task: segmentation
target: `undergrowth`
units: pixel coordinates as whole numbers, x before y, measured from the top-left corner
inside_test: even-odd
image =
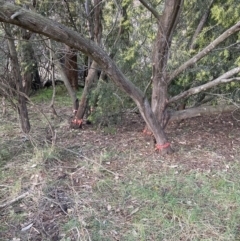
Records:
[[[221,146],[198,149],[193,147],[191,152],[186,145],[184,149],[178,148],[179,154],[170,158],[160,157],[149,151],[150,146],[144,142],[136,131],[130,130],[126,134],[115,128],[114,133],[96,129],[69,130],[66,120],[50,119],[52,125],[57,132],[57,140],[55,145],[46,140],[46,131],[47,123],[43,119],[43,114],[30,112],[33,129],[28,136],[23,135],[20,130],[15,115],[0,116],[0,174],[0,207],[1,211],[0,240],[9,241],[17,240],[48,241],[60,240],[65,241],[75,240],[110,241],[114,240],[137,241],[142,240],[177,241],[182,240],[187,241],[212,240],[229,241],[240,240],[240,178],[239,149],[234,149],[234,160],[226,159],[216,168],[189,168],[185,160],[201,160],[206,163],[206,159],[218,160]],[[177,166],[172,160],[179,157]],[[59,114],[64,110],[58,109]],[[189,125],[188,132],[192,131]],[[63,102],[58,102],[59,107]],[[26,195],[18,199],[22,194]]]

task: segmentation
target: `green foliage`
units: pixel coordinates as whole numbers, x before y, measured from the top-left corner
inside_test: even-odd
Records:
[[[213,19],[224,27],[229,27],[237,22],[239,19],[240,6],[238,1],[234,0],[230,0],[224,1],[225,2],[218,0],[214,5],[211,11],[212,17]]]
[[[99,80],[97,87],[93,92],[90,98],[89,103],[89,104],[93,110],[91,114],[88,118],[91,122],[101,125],[110,125],[119,123],[121,120],[121,112],[125,104],[124,103],[124,99],[121,93],[116,89],[115,85],[111,82],[105,82],[101,80]]]
[[[219,1],[215,1],[211,8],[211,10],[202,30],[198,35],[194,42],[195,44],[194,49],[189,49],[192,38],[197,28],[202,17],[206,12],[209,7],[209,1],[204,1],[192,0],[185,3],[181,21],[178,26],[178,31],[175,33],[173,41],[171,54],[168,67],[170,69],[175,69],[180,65],[199,52],[208,45],[228,28],[239,21],[239,4],[237,0]],[[190,68],[176,78],[170,86],[169,91],[170,97],[192,87],[195,87],[215,79],[224,73],[239,65],[239,58],[238,54],[239,48],[237,44],[239,40],[239,33],[236,33],[228,38],[207,55]],[[207,92],[218,93],[226,93],[231,92],[240,85],[238,83],[225,85],[221,85],[210,90]]]
[[[8,159],[9,161],[9,159],[11,155],[7,147],[2,147],[2,149],[0,151],[0,158],[1,162],[0,160],[0,166],[2,166]]]

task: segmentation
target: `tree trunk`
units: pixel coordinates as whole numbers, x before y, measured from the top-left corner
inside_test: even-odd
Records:
[[[73,90],[67,77],[63,67],[59,60],[59,57],[58,59],[52,50],[51,53],[51,54],[55,64],[60,74],[65,86],[72,101],[73,109],[74,114],[78,108],[78,100],[76,95],[76,91]]]
[[[22,83],[22,79],[20,71],[20,67],[18,62],[18,58],[15,46],[11,32],[10,26],[7,24],[5,24],[5,29],[8,40],[8,44],[9,48],[11,61],[12,65],[12,70],[16,85],[17,93],[18,105],[17,107],[20,119],[20,124],[21,128],[24,133],[28,133],[30,130],[30,124],[28,116],[28,112],[25,98],[22,94],[24,90],[23,87]]]
[[[55,22],[31,11],[25,10],[10,3],[5,3],[4,1],[0,0],[1,7],[0,10],[0,21],[11,23],[22,27],[34,32],[40,33],[57,41],[65,43],[71,47],[80,51],[89,56],[98,63],[99,67],[106,72],[110,79],[114,81],[116,85],[128,94],[136,104],[144,120],[154,135],[159,150],[161,150],[163,154],[171,152],[166,136],[158,121],[152,111],[149,103],[144,96],[143,92],[127,79],[114,62],[103,49],[96,45],[95,43],[61,24]]]
[[[96,62],[94,61],[93,61],[90,68],[88,68],[88,72],[87,76],[85,80],[85,84],[84,88],[79,105],[78,109],[74,118],[71,123],[71,127],[74,128],[80,128],[82,125],[83,119],[88,103],[88,99],[92,85],[94,81],[97,77],[98,66]],[[102,38],[102,26],[101,22],[102,18],[102,0],[94,0],[94,4],[93,9],[94,16],[93,21],[90,17],[89,22],[89,28],[95,28],[93,29],[89,29],[91,36],[91,33],[95,34],[93,36],[96,42],[100,45]],[[88,60],[89,62],[89,57]]]
[[[24,29],[21,30],[22,34],[22,39],[24,40],[20,42],[20,46],[22,54],[22,58],[21,63],[22,69],[23,83],[24,93],[29,96],[31,90],[36,90],[40,88],[41,87],[41,83],[38,70],[38,66],[34,51],[31,40],[30,39],[32,35],[32,33],[28,32]]]
[[[78,90],[78,73],[77,56],[77,51],[74,49],[66,45],[65,62],[65,72],[68,79],[73,90],[76,91]]]
[[[96,62],[94,60],[93,62],[90,69],[89,69],[87,78],[86,79],[84,88],[78,108],[75,116],[72,122],[71,123],[71,127],[74,128],[80,128],[82,125],[83,119],[88,103],[88,97],[93,83],[97,76],[97,68],[98,66]]]
[[[169,51],[171,44],[173,32],[175,29],[180,14],[181,8],[183,1],[181,0],[169,0],[165,2],[165,7],[162,16],[158,20],[158,30],[153,51],[153,63],[152,84],[153,88],[152,89],[152,110],[158,121],[163,131],[168,118],[167,115],[166,108],[168,100],[168,88],[167,64]],[[166,149],[170,150],[170,146]]]

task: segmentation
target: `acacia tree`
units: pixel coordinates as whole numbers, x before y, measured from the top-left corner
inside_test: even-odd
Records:
[[[168,94],[168,88],[171,82],[180,74],[189,67],[194,65],[198,61],[205,56],[219,44],[233,34],[240,30],[240,21],[228,29],[201,51],[177,68],[171,73],[168,72],[167,66],[169,53],[174,32],[176,28],[183,5],[183,0],[165,0],[163,11],[161,15],[157,12],[155,7],[145,0],[139,0],[152,14],[156,18],[158,29],[153,50],[153,56],[152,97],[152,109],[144,93],[136,86],[126,78],[122,72],[104,50],[89,39],[85,38],[81,35],[63,25],[53,21],[33,12],[26,10],[2,0],[0,0],[1,7],[0,12],[0,21],[9,23],[20,26],[34,32],[40,33],[57,41],[62,42],[75,49],[79,50],[93,59],[106,73],[109,77],[113,81],[134,100],[140,112],[148,127],[153,134],[156,140],[156,148],[164,154],[172,151],[164,131],[164,127],[166,120],[166,108],[169,103],[176,101],[189,95],[194,94],[207,89],[224,82],[229,82],[236,78],[236,74],[240,72],[240,67],[236,67],[210,82],[204,85],[189,89],[181,94],[169,99]]]

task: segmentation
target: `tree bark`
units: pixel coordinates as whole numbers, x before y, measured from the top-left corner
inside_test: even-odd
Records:
[[[170,113],[170,117],[169,121],[179,121],[185,119],[196,117],[209,115],[218,114],[226,112],[230,112],[235,110],[239,108],[233,105],[226,105],[224,106],[205,106],[194,108],[189,108],[189,109],[172,112]]]
[[[22,79],[20,70],[20,66],[19,66],[17,53],[16,49],[11,32],[10,26],[7,24],[5,24],[5,29],[7,37],[10,54],[11,61],[12,65],[12,70],[16,85],[17,93],[18,106],[17,107],[20,119],[20,126],[23,132],[25,133],[29,133],[30,129],[30,124],[28,116],[28,113],[25,96],[21,95],[24,91],[22,83]]]
[[[239,81],[240,79],[239,77],[233,78],[228,78],[240,72],[240,67],[237,67],[225,73],[216,79],[200,86],[195,87],[191,88],[186,91],[183,92],[178,95],[171,98],[168,102],[168,103],[172,103],[178,101],[183,98],[186,98],[190,96],[201,92],[204,90],[206,90],[218,85],[222,83],[226,83],[231,82],[235,80]]]
[[[82,125],[83,119],[88,103],[88,97],[93,83],[97,76],[97,68],[98,66],[96,62],[94,60],[88,72],[88,75],[86,79],[84,88],[78,108],[75,116],[72,122],[71,123],[71,127],[74,128],[80,128]]]
[[[73,90],[76,91],[78,90],[78,71],[77,56],[77,52],[75,49],[71,48],[70,47],[66,45],[65,62],[65,69],[66,75],[68,79]]]
[[[167,103],[168,95],[168,82],[167,78],[168,78],[166,69],[167,65],[169,51],[171,44],[173,32],[175,30],[179,17],[181,9],[183,2],[182,0],[165,0],[165,7],[162,15],[159,19],[158,24],[158,30],[153,51],[153,63],[152,84],[153,88],[152,89],[152,110],[158,121],[163,130],[164,126],[165,128],[166,113],[165,111]]]

